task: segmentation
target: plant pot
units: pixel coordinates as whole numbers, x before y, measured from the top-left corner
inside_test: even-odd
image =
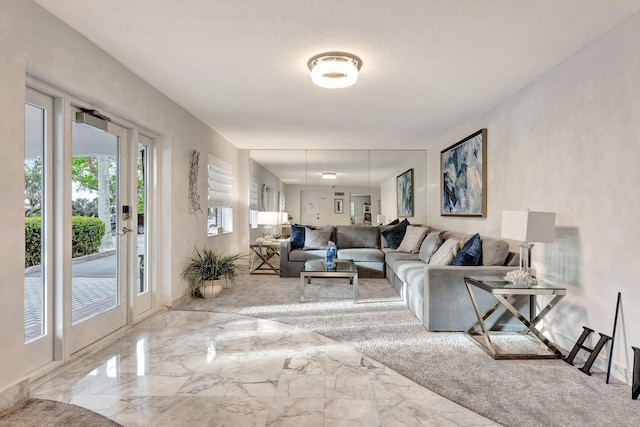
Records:
[[[222,286],[223,280],[221,279],[214,280],[206,280],[202,282],[199,288],[200,293],[202,297],[206,299],[210,299],[218,297],[218,296],[222,290]]]

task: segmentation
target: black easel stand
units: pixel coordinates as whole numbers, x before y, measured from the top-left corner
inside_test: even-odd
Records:
[[[634,353],[633,381],[632,382],[632,400],[636,400],[640,394],[640,349],[632,346]]]
[[[618,315],[621,304],[621,293],[618,291],[617,298],[616,308],[615,315],[611,343],[606,378],[606,383],[609,384],[609,381],[613,356],[614,347],[616,332]]]
[[[573,361],[579,350],[582,349],[590,353],[590,355],[587,361],[583,367],[578,369],[588,375],[591,375],[590,370],[597,357],[597,356],[604,346],[604,345],[612,338],[599,332],[600,338],[599,340],[593,349],[584,345],[584,342],[587,338],[594,330],[583,326],[583,332],[579,338],[568,356],[564,361],[572,365],[573,365]]]

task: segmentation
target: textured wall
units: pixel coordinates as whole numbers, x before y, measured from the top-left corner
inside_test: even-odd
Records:
[[[635,246],[640,237],[640,194],[637,189],[640,173],[637,163],[640,156],[640,55],[636,45],[640,35],[640,16],[636,15],[539,78],[504,102],[440,140],[428,152],[428,224],[455,230],[500,236],[501,210],[537,210],[557,212],[556,243],[536,245],[533,250],[533,263],[539,274],[568,287],[568,296],[555,312],[548,325],[561,345],[570,348],[585,325],[607,334],[612,332],[617,291],[622,291],[624,307],[617,337],[615,363],[619,376],[632,366],[631,345],[640,345],[640,314],[634,307],[640,299],[640,288],[637,284],[638,262]],[[488,212],[486,220],[440,217],[439,155],[441,150],[484,127],[488,129]]]
[[[199,189],[201,199],[206,205],[206,153],[212,153],[232,163],[235,171],[246,171],[248,166],[235,147],[87,40],[31,1],[5,0],[0,7],[0,53],[4,59],[0,72],[2,95],[0,99],[0,116],[4,119],[0,131],[0,185],[2,221],[0,227],[3,243],[0,247],[0,272],[3,281],[0,287],[0,299],[2,356],[0,360],[0,393],[20,381],[24,375],[23,318],[23,254],[24,248],[23,213],[24,109],[26,77],[27,73],[39,78],[84,102],[89,103],[110,115],[118,115],[159,134],[159,223],[156,246],[159,252],[158,264],[161,268],[157,277],[159,301],[167,304],[188,292],[188,285],[179,279],[180,266],[186,255],[192,251],[195,242],[237,250],[245,248],[249,236],[245,226],[233,235],[207,239],[206,234],[206,213],[195,215],[188,212],[188,181],[191,150],[198,149],[201,153]],[[246,222],[246,204],[236,212],[236,221]],[[245,189],[237,188],[238,193],[246,194],[246,179],[241,179]]]

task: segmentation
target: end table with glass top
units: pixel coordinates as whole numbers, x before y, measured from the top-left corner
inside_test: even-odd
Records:
[[[279,275],[279,252],[281,240],[258,240],[254,243],[250,243],[250,248],[254,254],[251,259],[250,274],[275,274]],[[257,256],[259,264],[254,267],[254,261]]]
[[[305,286],[311,283],[311,278],[343,278],[348,279],[353,286],[353,299],[354,303],[358,303],[358,273],[357,268],[352,260],[348,259],[335,259],[333,267],[328,265],[323,259],[306,261],[300,274],[301,281],[300,302],[305,302]]]
[[[467,331],[468,335],[474,339],[487,353],[495,359],[525,359],[562,358],[564,354],[547,338],[535,327],[558,303],[566,294],[566,288],[558,287],[542,281],[536,281],[532,284],[522,284],[518,285],[508,281],[503,277],[475,277],[465,276],[464,280],[478,319]],[[546,354],[530,353],[505,353],[500,351],[491,339],[490,332],[486,325],[485,320],[501,306],[504,307],[526,327],[531,334],[547,347],[550,352]],[[497,302],[490,309],[482,314],[473,291],[474,288],[490,293],[496,298]],[[525,295],[529,296],[530,315],[528,320],[509,300],[510,298],[519,295]],[[537,297],[551,296],[552,298],[536,316],[535,310]],[[477,331],[479,325],[481,330]]]

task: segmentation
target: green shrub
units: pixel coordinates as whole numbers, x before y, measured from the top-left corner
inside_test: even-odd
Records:
[[[76,216],[72,216],[72,257],[74,258],[98,252],[103,237],[105,233],[106,227],[105,223],[99,218]]]
[[[41,264],[41,231],[42,217],[27,217],[25,220],[25,267]]]
[[[106,230],[106,226],[104,222],[98,218],[88,217],[72,216],[72,257],[74,258],[98,252],[101,242]],[[42,217],[29,217],[25,219],[25,267],[41,264],[41,231]]]

